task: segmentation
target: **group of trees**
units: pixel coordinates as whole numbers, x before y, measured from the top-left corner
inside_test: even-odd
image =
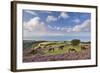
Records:
[[[76,46],[80,44],[81,43],[86,44],[90,44],[91,42],[90,41],[84,42],[82,42],[78,39],[73,39],[72,41],[71,39],[71,44],[74,46]]]
[[[71,43],[74,47],[75,46],[80,44],[80,40],[78,39],[73,39],[72,41],[71,39]]]

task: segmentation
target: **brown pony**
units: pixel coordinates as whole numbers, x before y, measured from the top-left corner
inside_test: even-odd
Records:
[[[63,50],[64,46],[59,46],[59,50]]]
[[[52,47],[48,49],[49,52],[52,51],[54,52],[54,47],[53,49]]]

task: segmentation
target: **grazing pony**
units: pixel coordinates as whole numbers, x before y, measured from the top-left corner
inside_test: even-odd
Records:
[[[35,48],[28,53],[30,54],[36,54],[42,52],[42,48],[40,47],[36,47],[38,48]]]
[[[59,50],[63,50],[64,46],[59,46]]]
[[[27,54],[37,54],[37,50],[36,49],[34,49],[32,50]]]
[[[54,52],[54,48],[52,47],[48,49],[49,52],[52,51]]]
[[[70,53],[71,52],[78,52],[73,48],[69,48],[68,52]]]
[[[85,46],[81,46],[81,49],[84,50],[88,49],[90,47],[86,45]]]

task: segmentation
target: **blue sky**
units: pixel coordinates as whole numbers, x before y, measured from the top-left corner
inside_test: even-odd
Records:
[[[90,38],[91,32],[90,34],[91,28],[91,15],[90,13],[74,12],[70,12],[54,11],[46,11],[30,10],[23,10],[23,17],[22,15],[23,20],[22,18],[23,24],[23,38],[26,39],[34,39],[47,40],[54,40],[54,39],[49,38],[52,37],[56,37],[55,40],[57,40],[59,40],[57,36],[62,36],[63,38],[63,40],[66,39],[67,41],[66,37],[72,37],[70,38],[74,39],[74,37],[81,39],[81,40],[90,40]],[[48,37],[48,39],[47,38],[45,39],[45,37]],[[64,37],[65,35],[65,38]],[[85,36],[85,39],[84,38]]]

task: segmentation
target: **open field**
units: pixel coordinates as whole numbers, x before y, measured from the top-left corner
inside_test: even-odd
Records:
[[[32,41],[28,42],[30,41],[26,42],[28,41],[24,41],[23,48],[24,46],[23,53],[23,62],[37,62],[48,61],[52,61],[67,60],[75,60],[90,59],[91,57],[90,52],[91,48],[90,47],[90,43],[80,43],[79,45],[75,46],[72,45],[70,41],[34,41],[34,42]]]

